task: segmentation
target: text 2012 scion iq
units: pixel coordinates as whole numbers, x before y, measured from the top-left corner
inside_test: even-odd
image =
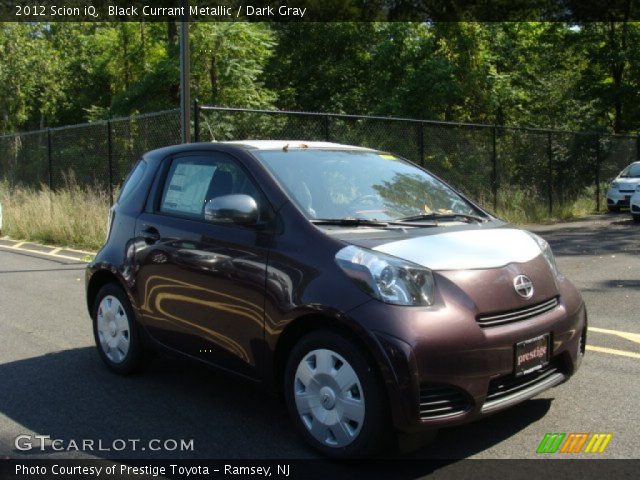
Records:
[[[331,457],[370,456],[387,444],[394,431],[415,432],[468,422],[523,401],[567,380],[579,367],[585,348],[587,313],[579,292],[558,270],[549,244],[537,235],[513,227],[496,218],[426,170],[392,154],[365,148],[318,142],[282,141],[242,141],[174,146],[148,152],[136,163],[110,213],[108,239],[86,272],[87,298],[99,354],[111,370],[127,374],[139,366],[147,348],[165,349],[265,384],[282,394],[296,428],[309,443]]]

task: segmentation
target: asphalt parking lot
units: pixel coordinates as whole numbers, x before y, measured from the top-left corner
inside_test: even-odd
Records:
[[[281,402],[250,385],[197,366],[160,357],[152,359],[143,374],[122,378],[105,370],[93,346],[90,324],[84,301],[84,265],[78,262],[0,248],[0,458],[305,458],[318,456],[292,430]],[[525,403],[473,424],[441,431],[433,442],[414,451],[399,454],[399,458],[536,458],[536,448],[546,432],[593,432],[612,433],[613,437],[605,452],[597,456],[611,458],[638,458],[640,454],[640,410],[637,406],[640,388],[640,227],[623,214],[552,226],[531,227],[552,243],[560,269],[582,291],[588,308],[590,325],[587,353],[580,372],[567,383]],[[94,439],[110,446],[114,439],[140,439],[142,444],[152,439],[193,439],[194,451],[133,451],[55,452],[51,448],[23,453],[15,448],[14,439],[20,434],[38,434],[60,439]]]

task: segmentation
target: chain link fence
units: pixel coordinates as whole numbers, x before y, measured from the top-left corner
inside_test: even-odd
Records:
[[[195,139],[205,141],[240,139],[263,139],[320,140],[360,145],[395,153],[427,168],[488,208],[498,210],[528,203],[538,203],[550,217],[558,208],[587,195],[593,200],[593,209],[601,210],[603,189],[627,164],[640,158],[640,139],[635,136],[614,135],[457,123],[426,121],[411,119],[300,112],[237,109],[195,105]]]
[[[589,196],[593,201],[593,208],[599,210],[603,204],[601,196],[606,185],[627,164],[639,158],[639,137],[456,123],[427,121],[412,119],[334,114],[245,109],[205,106],[195,103],[192,138],[203,142],[246,139],[318,140],[360,145],[395,153],[427,168],[488,208],[496,210],[524,203],[538,203],[551,217],[555,210],[580,197]],[[44,184],[55,190],[72,180],[81,185],[108,190],[112,198],[135,161],[146,151],[180,142],[180,113],[178,109],[93,123],[0,136],[0,177],[13,185],[20,184],[35,187]]]
[[[71,182],[109,192],[112,202],[114,193],[124,180],[134,163],[145,151],[180,142],[180,113],[179,109],[57,128],[0,136],[0,177],[13,185],[36,187],[44,184],[54,191]]]

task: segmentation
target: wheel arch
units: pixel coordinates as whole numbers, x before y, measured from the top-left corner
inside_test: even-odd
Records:
[[[295,344],[304,336],[311,332],[324,329],[333,331],[343,336],[355,344],[371,364],[382,385],[386,384],[386,379],[381,366],[381,359],[377,351],[377,344],[373,339],[369,339],[364,331],[342,319],[336,318],[326,314],[318,313],[309,313],[296,318],[288,324],[280,335],[273,355],[273,375],[274,387],[278,395],[282,395],[283,391],[284,376],[287,360]]]
[[[97,269],[91,276],[87,285],[86,294],[87,307],[90,316],[92,316],[96,298],[101,288],[110,283],[114,283],[120,287],[126,292],[126,290],[120,278],[113,272],[109,269]]]

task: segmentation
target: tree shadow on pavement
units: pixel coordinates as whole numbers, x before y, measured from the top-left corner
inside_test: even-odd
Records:
[[[631,223],[617,224],[613,222],[604,227],[596,228],[573,228],[564,226],[557,229],[548,229],[536,232],[549,242],[555,254],[561,256],[592,255],[600,255],[624,253],[640,253],[640,224]]]
[[[83,457],[74,451],[59,453],[49,447],[24,453],[14,447],[14,435],[33,432],[68,442],[73,440],[79,443],[84,439],[101,440],[104,447],[111,447],[115,439],[139,439],[138,450],[102,451],[88,451],[89,456],[111,459],[135,458],[146,459],[196,459],[316,458],[320,457],[295,432],[280,401],[252,384],[184,361],[161,357],[153,358],[141,374],[124,377],[109,372],[102,364],[95,349],[87,347],[57,352],[0,365],[3,390],[0,396],[0,413],[23,428],[24,432],[11,427],[11,435],[3,428],[0,457],[7,456],[18,458],[64,458]],[[476,423],[441,431],[436,442],[407,454],[392,454],[394,459],[461,459],[482,451],[513,435],[545,415],[550,405],[550,400],[534,400]],[[194,440],[194,451],[152,451],[139,449],[153,439]]]

